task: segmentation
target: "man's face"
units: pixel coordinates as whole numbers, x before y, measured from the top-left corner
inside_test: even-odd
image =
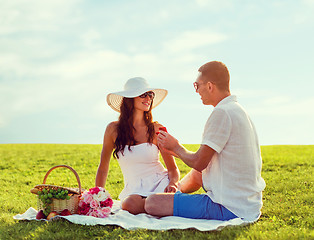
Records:
[[[197,79],[195,83],[194,84],[195,89],[198,94],[199,94],[204,105],[210,105],[211,103],[210,99],[209,82],[204,81],[202,75],[200,74]]]

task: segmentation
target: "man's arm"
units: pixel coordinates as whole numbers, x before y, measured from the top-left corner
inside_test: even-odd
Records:
[[[179,143],[177,139],[176,139],[168,133],[160,130],[160,134],[158,136],[158,144],[160,147],[165,149],[175,156],[179,157],[186,164],[192,168],[200,172],[205,169],[208,165],[212,158],[215,153],[215,150],[206,145],[201,145],[197,152],[193,152],[189,151],[183,146]]]

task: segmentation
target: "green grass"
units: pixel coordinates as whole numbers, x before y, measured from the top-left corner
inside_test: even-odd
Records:
[[[93,186],[101,149],[100,145],[23,144],[22,144],[0,144],[0,239],[128,239],[132,238],[139,239],[314,239],[313,226],[314,213],[313,208],[313,180],[314,146],[262,146],[263,166],[262,175],[266,182],[267,186],[264,192],[264,204],[261,218],[257,223],[247,226],[226,228],[221,231],[203,232],[192,229],[185,230],[153,231],[143,229],[130,231],[114,226],[86,226],[72,224],[66,221],[41,222],[31,221],[16,221],[12,219],[14,215],[25,212],[31,206],[36,208],[36,196],[30,193],[30,189],[34,186],[42,183],[45,174],[53,165],[66,164],[72,166],[79,174],[83,188],[87,189]],[[117,161],[112,159],[106,188],[111,194],[116,200],[123,187],[123,178]],[[76,187],[77,183],[74,175],[68,169],[56,169],[49,176],[46,183]],[[190,169],[177,159],[178,165],[181,171],[182,178]],[[198,145],[185,145],[189,150],[198,150]]]

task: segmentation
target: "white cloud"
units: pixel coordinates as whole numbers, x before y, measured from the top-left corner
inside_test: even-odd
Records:
[[[70,23],[71,22],[76,22],[77,20],[74,14],[66,21],[63,19],[66,18],[70,12],[74,12],[75,7],[80,0],[70,0],[66,1],[58,0],[52,1],[30,0],[13,0],[11,1],[1,1],[0,16],[2,17],[2,21],[0,25],[0,34],[7,34],[25,31],[37,31],[58,30],[58,28]]]
[[[83,43],[83,44],[86,48],[91,49],[99,48],[102,45],[99,42],[99,41],[101,38],[101,33],[95,29],[91,29],[83,33],[83,35],[81,35],[81,39]]]
[[[146,77],[153,86],[169,88],[169,95],[164,103],[157,109],[156,120],[162,120],[186,142],[190,142],[195,131],[195,139],[199,139],[203,126],[196,124],[186,136],[185,125],[197,119],[205,121],[210,111],[203,107],[197,94],[193,95],[192,81],[197,77],[197,68],[209,59],[217,56],[230,62],[230,68],[235,68],[252,76],[249,72],[261,74],[253,79],[265,77],[265,73],[243,67],[248,49],[245,44],[238,48],[237,42],[227,41],[235,31],[252,43],[247,34],[255,34],[261,30],[251,29],[258,22],[269,22],[275,26],[284,23],[290,29],[292,24],[280,15],[280,5],[273,9],[276,14],[276,18],[269,14],[264,20],[262,14],[268,5],[247,3],[242,5],[237,14],[225,8],[233,7],[233,1],[198,0],[185,3],[178,1],[166,4],[162,2],[150,3],[141,1],[127,2],[103,2],[91,3],[79,0],[57,1],[13,0],[1,2],[0,14],[1,18],[0,31],[0,127],[8,126],[8,132],[14,140],[16,125],[25,126],[24,117],[40,132],[50,131],[44,123],[47,115],[53,119],[53,114],[70,117],[64,121],[56,123],[51,119],[52,128],[58,129],[58,123],[64,127],[88,129],[90,125],[98,126],[115,119],[116,115],[107,105],[105,97],[107,93],[122,90],[125,81],[130,77],[139,76]],[[239,98],[239,102],[244,104],[246,109],[260,120],[266,118],[295,119],[295,113],[313,120],[313,114],[307,112],[313,104],[313,99],[302,96],[298,99],[287,92],[287,85],[276,88],[276,73],[269,70],[266,77],[274,82],[270,91],[266,85],[259,89],[238,89],[233,91]],[[304,5],[287,15],[291,17],[295,14],[297,22],[306,24],[301,28],[310,29],[310,6],[305,15]],[[278,64],[272,59],[266,62],[257,54],[251,61],[262,66]],[[310,73],[305,71],[301,79],[310,79]],[[212,29],[228,30],[227,35],[223,32],[216,32]],[[193,109],[196,114],[187,114],[187,109]],[[71,140],[70,134],[64,134],[64,138]],[[292,68],[292,76],[299,76]],[[298,6],[287,3],[285,7]],[[48,134],[40,139],[50,139]],[[130,7],[138,10],[130,13]],[[251,81],[246,87],[254,87]],[[270,31],[266,35],[278,34]],[[269,46],[269,51],[273,51],[273,46]],[[305,1],[310,5],[314,1]],[[287,38],[287,43],[294,40]],[[248,15],[252,21],[247,22]],[[312,59],[306,58],[307,63]]]
[[[220,33],[211,32],[207,30],[193,30],[191,31],[187,31],[177,35],[175,38],[168,40],[164,45],[165,49],[166,50],[164,51],[177,53],[178,52],[188,52],[198,48],[214,44],[219,43],[226,40],[228,37],[227,35]]]
[[[218,1],[212,0],[195,0],[196,4],[201,7],[209,7],[206,9],[213,10],[218,10],[222,8],[232,7],[233,5],[233,1],[227,0],[222,0]]]
[[[264,104],[267,105],[271,104],[272,105],[280,105],[287,104],[291,103],[292,100],[291,97],[285,96],[276,96],[274,97],[268,98],[264,100]]]
[[[0,55],[0,71],[1,75],[6,75],[11,73],[14,72],[14,74],[18,75],[22,75],[26,72],[28,71],[28,67],[25,66],[25,64],[19,55],[12,53],[3,53],[1,54]]]
[[[93,80],[94,75],[103,74],[105,75],[101,76],[105,79],[108,75],[110,75],[114,73],[119,74],[120,68],[130,61],[127,55],[110,50],[103,50],[101,51],[83,51],[77,52],[52,64],[48,64],[40,70],[40,74],[48,74],[52,75],[57,73],[62,76],[66,79],[78,79]]]
[[[3,117],[1,115],[0,118],[0,128],[1,128],[5,127],[7,123]]]
[[[311,111],[314,105],[314,97],[298,97],[289,95],[281,94],[275,89],[271,90],[261,89],[236,89],[231,92],[238,97],[238,101],[244,104],[249,113],[258,116],[294,116],[298,115],[302,116],[306,115],[314,117],[314,111]]]
[[[240,88],[242,89],[237,88],[233,89],[232,87],[233,83],[234,82],[230,81],[230,86],[232,94],[234,94],[240,97],[244,98],[259,97],[264,98],[264,97],[269,95],[269,91],[264,89],[246,89]]]
[[[309,6],[314,7],[314,0],[303,0],[304,4],[307,6]]]
[[[269,98],[256,105],[253,109],[253,106],[250,110],[251,114],[262,116],[260,115],[269,116],[292,116],[294,117],[299,115],[301,119],[304,116],[308,116],[314,117],[314,111],[310,110],[313,109],[314,103],[314,97],[299,99],[294,99],[284,96],[281,97]]]
[[[313,13],[314,7],[314,0],[303,0],[303,6],[297,9],[294,15],[294,24],[298,25],[302,25],[312,23],[313,25],[314,21]]]
[[[144,54],[128,55],[124,53],[120,53],[110,50],[103,50],[101,51],[81,51],[53,62],[46,62],[34,63],[15,54],[10,54],[2,55],[0,59],[0,63],[5,64],[5,68],[1,70],[1,74],[7,78],[5,81],[0,82],[0,109],[3,114],[3,118],[2,122],[7,122],[20,115],[30,114],[57,109],[61,109],[70,106],[75,108],[77,104],[86,107],[89,103],[93,106],[90,110],[95,117],[105,116],[102,114],[111,110],[105,107],[105,97],[109,92],[122,90],[124,82],[130,77],[139,76],[147,77],[152,85],[158,85],[156,81],[165,80],[163,69],[168,64],[164,61],[163,56],[151,54]],[[10,73],[13,72],[16,76],[11,82]],[[179,69],[171,69],[174,73]],[[157,80],[153,82],[152,77]]]
[[[202,7],[207,5],[211,2],[213,1],[207,0],[196,0],[196,3],[200,6]]]

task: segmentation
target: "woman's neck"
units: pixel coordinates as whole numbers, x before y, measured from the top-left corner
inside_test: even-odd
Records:
[[[136,127],[141,127],[146,125],[144,119],[144,112],[142,111],[134,111],[133,116],[133,125],[136,129]]]

